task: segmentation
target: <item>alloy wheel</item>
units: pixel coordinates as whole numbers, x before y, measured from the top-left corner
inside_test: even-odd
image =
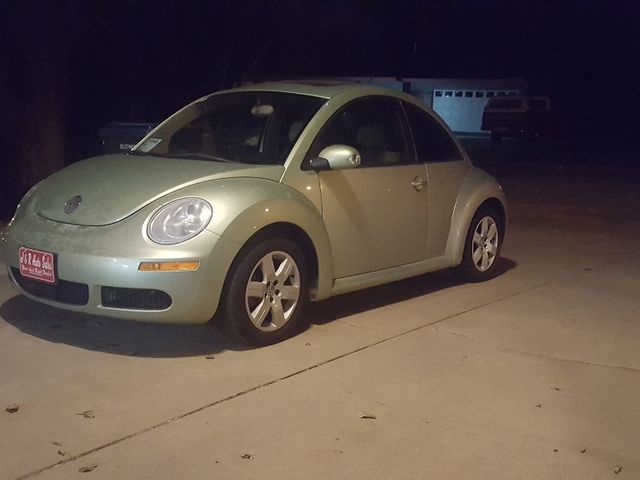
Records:
[[[300,272],[298,266],[292,256],[282,251],[275,251],[266,254],[255,265],[247,283],[245,295],[245,302],[247,313],[254,326],[262,331],[272,331],[277,330],[284,326],[292,316],[300,300]]]
[[[491,216],[484,216],[478,223],[474,231],[472,243],[472,258],[475,266],[481,273],[489,270],[495,261],[497,256],[499,239],[498,228],[496,221]]]

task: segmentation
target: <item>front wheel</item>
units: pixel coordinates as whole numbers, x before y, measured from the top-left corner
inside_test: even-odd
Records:
[[[282,238],[274,238],[247,245],[240,253],[230,268],[222,299],[222,309],[220,321],[225,332],[235,339],[254,346],[264,346],[279,342],[293,335],[304,326],[302,311],[307,299],[307,271],[303,253],[295,242]]]
[[[496,265],[499,255],[503,235],[501,219],[493,209],[485,206],[480,208],[472,219],[466,239],[462,262],[459,269],[467,281],[476,282],[492,278],[496,272]]]

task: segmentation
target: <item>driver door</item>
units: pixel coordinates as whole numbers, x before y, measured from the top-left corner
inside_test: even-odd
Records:
[[[358,149],[362,159],[359,168],[318,172],[322,199],[322,213],[332,247],[334,278],[341,278],[367,273],[416,262],[425,259],[427,232],[428,190],[425,164],[417,164],[406,133],[404,115],[397,100],[384,97],[368,97],[348,104],[335,114],[326,124],[309,151],[308,158],[314,158],[325,147],[337,144],[348,145]]]

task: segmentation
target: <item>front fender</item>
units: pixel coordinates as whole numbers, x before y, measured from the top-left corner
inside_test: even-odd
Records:
[[[301,229],[309,238],[315,250],[318,263],[318,271],[317,286],[313,296],[314,300],[326,298],[330,295],[333,281],[332,258],[330,243],[320,212],[306,197],[296,190],[275,181],[256,178],[238,178],[210,182],[199,195],[211,202],[214,213],[207,230],[241,245],[245,244],[256,233],[271,225],[284,223],[293,225]]]
[[[492,199],[499,201],[505,213],[505,224],[502,228],[506,229],[507,208],[506,197],[502,188],[496,179],[483,170],[473,167],[467,174],[464,179],[455,204],[452,216],[451,228],[449,233],[445,255],[450,258],[453,266],[461,263],[464,251],[466,238],[471,221],[478,208],[485,202]]]

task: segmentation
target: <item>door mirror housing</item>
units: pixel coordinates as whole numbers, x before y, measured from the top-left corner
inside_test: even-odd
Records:
[[[312,158],[309,162],[310,168],[315,171],[328,170],[335,170],[350,169],[359,167],[361,163],[361,157],[357,149],[346,145],[332,145],[323,149],[317,158]]]

